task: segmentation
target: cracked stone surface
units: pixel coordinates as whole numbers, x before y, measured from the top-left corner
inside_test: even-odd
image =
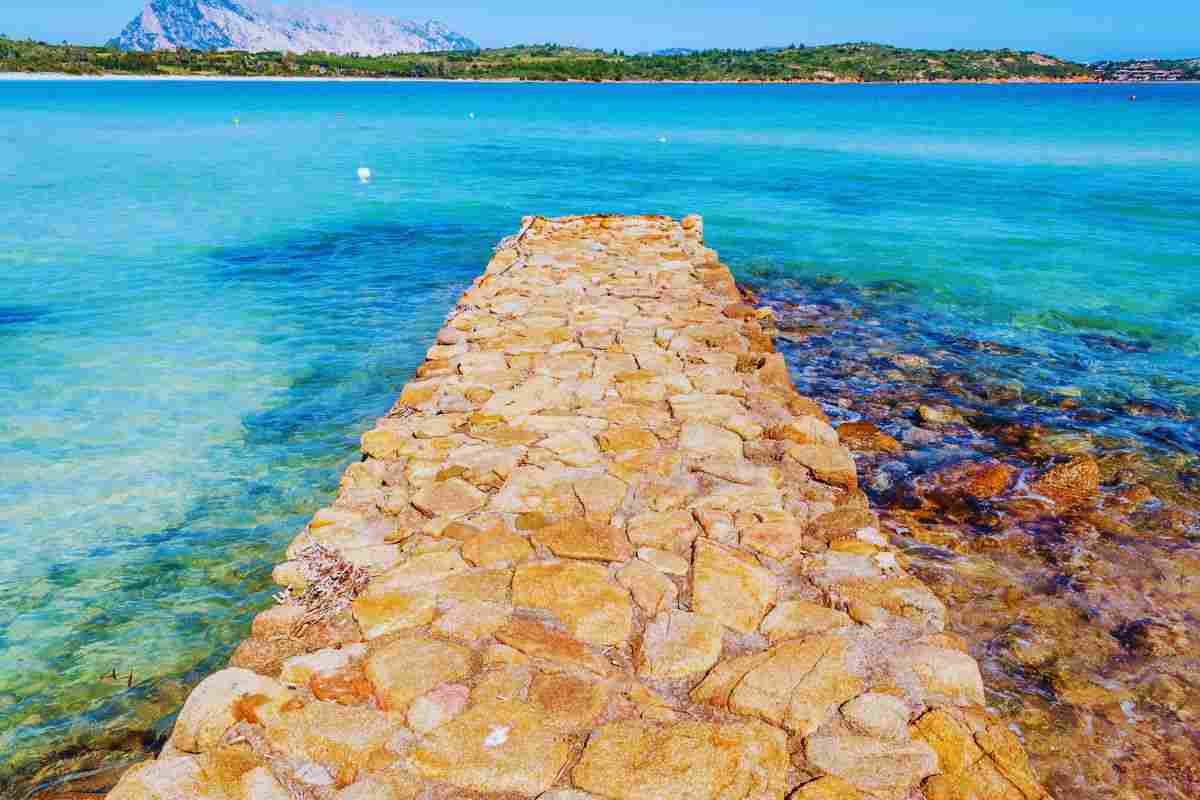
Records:
[[[347,468],[336,500],[299,532],[275,578],[297,592],[311,580],[299,558],[315,542],[367,571],[369,586],[311,629],[295,604],[263,611],[239,653],[253,667],[218,671],[192,691],[163,755],[131,769],[109,796],[115,800],[356,800],[362,798],[617,800],[950,800],[1042,800],[1047,796],[1030,770],[1018,737],[987,713],[978,665],[943,635],[945,610],[885,538],[858,485],[854,460],[815,402],[796,393],[773,343],[773,315],[744,294],[704,240],[700,217],[585,216],[523,221],[451,311],[427,358],[390,413],[362,437],[363,461]]]

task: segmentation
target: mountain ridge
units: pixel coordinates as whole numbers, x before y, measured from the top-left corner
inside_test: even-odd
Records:
[[[250,52],[323,52],[344,55],[378,56],[396,53],[475,50],[477,44],[438,21],[418,22],[362,13],[347,9],[320,9],[270,4],[259,0],[147,0],[142,10],[108,45],[126,51],[150,52],[175,49],[206,51],[236,50]]]

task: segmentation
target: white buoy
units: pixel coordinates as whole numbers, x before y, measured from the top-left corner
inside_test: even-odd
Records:
[[[470,112],[468,115],[470,119],[475,119],[475,115],[476,116],[474,112]]]
[[[667,143],[668,141],[667,137],[663,136],[660,136],[658,140],[659,143]]]
[[[366,183],[370,182],[372,175],[371,170],[366,167],[359,167],[357,171],[358,178],[362,183]]]

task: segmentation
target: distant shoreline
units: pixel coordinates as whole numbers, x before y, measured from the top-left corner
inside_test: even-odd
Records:
[[[115,73],[94,75],[36,72],[0,72],[0,81],[36,80],[111,81],[286,82],[392,83],[536,84],[653,85],[790,85],[813,86],[856,85],[1120,85],[1138,85],[1184,83],[1195,83],[1191,81],[1116,81],[1027,78],[964,80],[923,80],[889,81],[835,80],[830,81],[808,80],[681,80],[675,79],[653,80],[554,80],[511,78],[449,78],[289,76],[270,75],[258,76],[207,74],[150,75]]]

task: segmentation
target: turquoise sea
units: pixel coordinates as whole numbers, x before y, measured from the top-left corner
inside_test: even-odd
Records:
[[[855,304],[907,354],[974,340],[978,371],[1035,394],[1079,396],[1108,431],[1195,454],[1200,442],[1200,86],[620,86],[404,83],[0,81],[0,785],[74,745],[149,741],[199,673],[221,663],[256,611],[270,602],[269,567],[309,514],[331,498],[341,467],[356,457],[358,435],[389,407],[455,299],[522,215],[606,211],[705,214],[708,240],[744,280],[823,302]],[[356,180],[359,165],[375,173],[369,185]]]

